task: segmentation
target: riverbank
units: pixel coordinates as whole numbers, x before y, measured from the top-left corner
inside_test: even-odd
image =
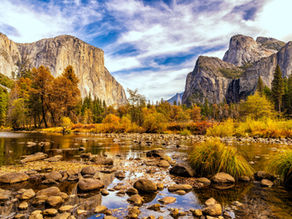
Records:
[[[204,136],[192,136],[149,134],[98,134],[94,135],[77,135],[72,140],[72,147],[54,148],[62,142],[67,146],[70,136],[53,136],[42,135],[35,139],[29,134],[26,140],[20,139],[21,147],[29,146],[31,156],[22,157],[20,161],[13,165],[5,165],[0,167],[0,175],[8,180],[0,185],[1,197],[0,214],[8,218],[39,218],[43,217],[50,218],[101,218],[105,215],[120,218],[151,218],[155,217],[171,218],[193,218],[193,216],[201,213],[210,218],[213,210],[218,212],[211,217],[219,218],[256,218],[260,217],[271,218],[283,218],[291,216],[291,194],[280,186],[277,180],[262,173],[260,177],[238,182],[229,182],[227,187],[218,186],[212,176],[205,178],[195,178],[188,168],[183,171],[174,171],[178,165],[186,164],[190,144],[206,140]],[[135,188],[135,183],[140,179],[146,179],[151,181],[146,183],[154,187],[153,191],[142,192]],[[265,157],[257,152],[257,157],[253,156],[255,164]],[[280,150],[285,146],[276,144],[267,150]],[[68,157],[62,156],[68,151],[74,151],[74,155]],[[272,181],[272,185],[263,185],[263,179]],[[10,175],[14,182],[9,184],[9,173],[15,175]],[[180,185],[181,189],[174,189],[173,184]],[[264,149],[269,146],[257,146]],[[104,151],[96,150],[102,147]],[[15,179],[21,180],[16,184]],[[38,150],[43,152],[35,154]],[[206,202],[210,198],[214,198],[216,202],[212,199]]]

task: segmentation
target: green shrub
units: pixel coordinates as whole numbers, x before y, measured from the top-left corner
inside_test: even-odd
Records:
[[[288,186],[292,188],[291,181],[292,183],[292,149],[290,149],[281,152],[273,156],[268,162],[267,168],[269,172],[271,172],[279,175],[281,179],[285,186]]]
[[[189,158],[190,163],[194,171],[196,176],[210,176],[215,174],[218,172],[223,172],[227,173],[231,175],[237,179],[241,176],[250,176],[254,173],[253,169],[246,160],[245,158],[238,154],[236,148],[229,146],[224,145],[220,140],[216,139],[210,139],[205,142],[194,147],[194,149]]]

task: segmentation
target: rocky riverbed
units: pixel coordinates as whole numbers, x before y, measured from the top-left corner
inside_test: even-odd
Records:
[[[110,135],[104,135],[76,138],[73,143],[76,147],[73,159],[64,159],[61,148],[57,154],[51,154],[46,151],[33,153],[22,158],[17,164],[0,166],[0,212],[1,218],[119,218],[257,218],[291,218],[291,194],[279,185],[277,178],[262,171],[257,172],[253,178],[242,177],[239,183],[227,174],[220,173],[208,178],[194,178],[192,171],[187,165],[188,143],[204,140],[205,137],[196,137],[168,135]],[[96,138],[102,138],[105,142],[110,141],[121,147],[128,145],[134,148],[138,145],[143,145],[139,152],[129,151],[125,156],[121,148],[111,147],[117,151],[111,152],[93,153],[82,142],[95,141]],[[45,139],[29,143],[30,147],[37,147],[42,141],[42,149],[52,143]]]

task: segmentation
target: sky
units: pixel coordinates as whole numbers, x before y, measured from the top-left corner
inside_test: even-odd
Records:
[[[105,65],[111,73],[125,88],[136,89],[148,99],[153,101],[169,98],[178,92],[184,91],[186,75],[193,70],[198,55],[216,56],[222,58],[228,47],[230,37],[236,34],[242,34],[254,37],[261,36],[273,37],[285,41],[292,40],[291,14],[292,0],[143,0],[0,0],[0,31],[16,42],[31,42],[64,34],[73,35],[90,44],[104,50],[105,58]]]

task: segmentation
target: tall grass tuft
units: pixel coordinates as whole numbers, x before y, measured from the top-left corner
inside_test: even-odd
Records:
[[[235,148],[231,146],[227,146],[218,139],[211,139],[199,145],[194,147],[194,149],[189,158],[190,163],[194,171],[196,176],[209,176],[213,175],[218,172],[223,172],[227,173],[231,175],[237,180],[240,176],[251,176],[254,171],[253,169],[245,159],[245,158],[240,155]]]
[[[290,186],[292,189],[291,181],[292,183],[292,149],[287,149],[287,150],[280,152],[272,157],[269,161],[269,163],[267,166],[268,171],[279,175],[286,186]],[[288,180],[290,183],[290,185],[288,185]],[[289,177],[290,179],[290,180],[288,179]]]
[[[210,136],[223,137],[228,136],[232,136],[234,133],[234,123],[232,119],[227,119],[227,120],[214,126],[207,129],[206,135]]]

